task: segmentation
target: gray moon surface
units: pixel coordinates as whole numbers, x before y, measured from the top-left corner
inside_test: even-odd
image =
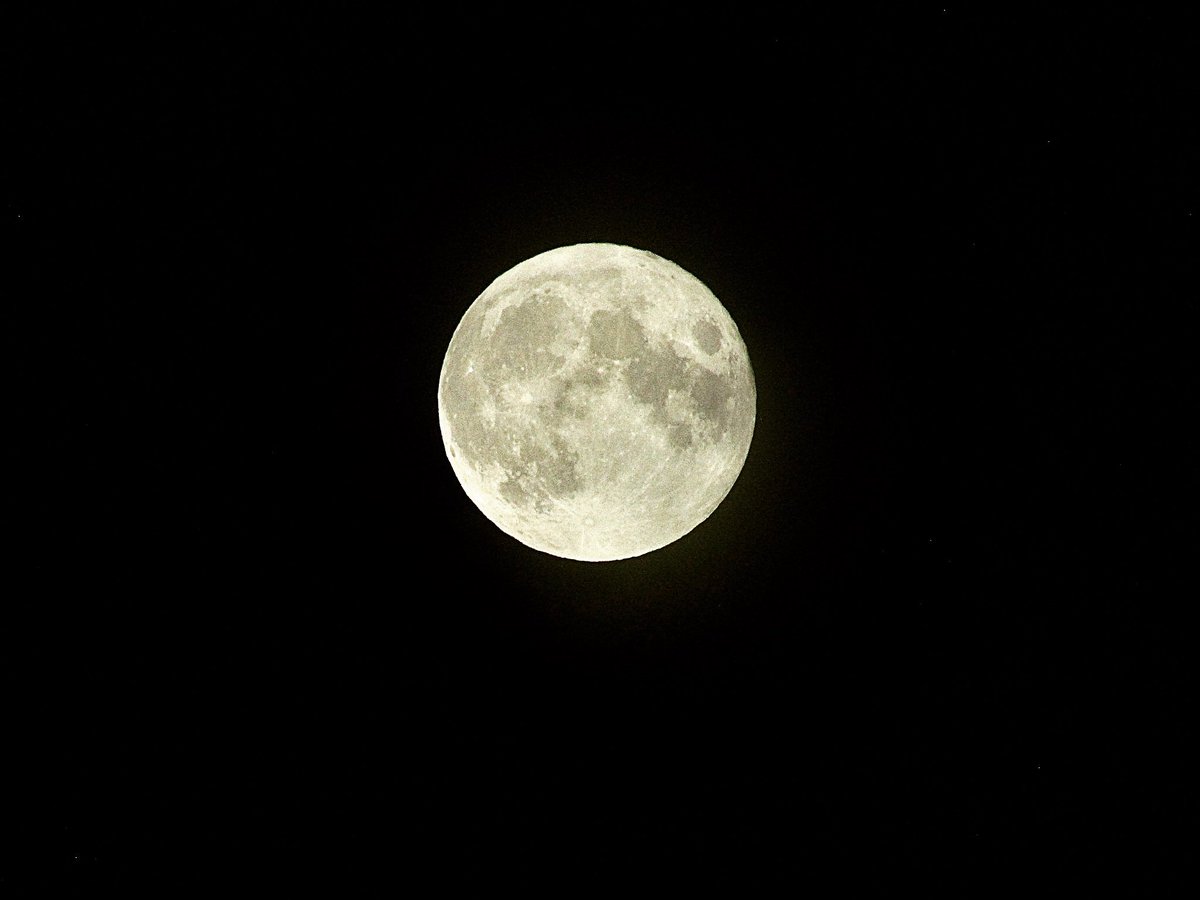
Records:
[[[592,243],[557,248],[528,259],[498,277],[469,307],[453,335],[442,366],[438,391],[439,422],[447,457],[463,489],[484,515],[510,536],[539,551],[574,560],[609,561],[642,555],[676,541],[709,517],[733,487],[748,454],[755,423],[756,388],[745,344],[729,313],[701,281],[673,263],[650,252],[614,244]]]

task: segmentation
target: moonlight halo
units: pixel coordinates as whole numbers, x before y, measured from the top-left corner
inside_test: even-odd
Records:
[[[614,244],[592,243],[557,248],[528,259],[498,277],[470,306],[454,333],[442,364],[438,394],[440,430],[449,462],[467,495],[494,524],[529,547],[560,557],[586,561],[610,561],[642,555],[679,539],[706,519],[730,491],[747,457],[755,420],[755,384],[745,345],[730,315],[703,283],[675,264],[649,252]]]

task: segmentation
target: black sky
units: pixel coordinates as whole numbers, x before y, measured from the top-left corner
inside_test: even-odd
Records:
[[[7,35],[10,164],[4,176],[9,384],[10,559],[3,689],[13,795],[1,882],[34,895],[251,883],[277,893],[320,882],[350,897],[455,889],[815,891],[873,895],[943,885],[966,897],[1024,885],[1126,884],[1136,896],[1168,896],[1193,814],[1178,807],[1185,581],[1195,555],[1197,124],[1196,29],[1141,12],[1008,16],[939,5],[673,14],[320,13],[239,5],[178,16],[55,22],[15,13]],[[741,328],[757,376],[759,421],[744,472],[723,505],[688,537],[643,558],[597,566],[540,555],[500,533],[468,501],[444,458],[435,409],[438,369],[457,320],[492,278],[539,251],[588,240],[632,244],[677,262],[711,287]]]

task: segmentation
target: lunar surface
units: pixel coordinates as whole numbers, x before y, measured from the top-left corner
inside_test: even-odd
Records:
[[[515,266],[495,280],[470,306],[452,337],[441,371],[438,398],[441,432],[449,462],[469,498],[502,530],[533,549],[574,560],[607,561],[642,555],[676,541],[706,519],[730,491],[746,460],[755,422],[755,384],[745,345],[732,319],[714,295],[696,277],[653,253],[613,244],[582,244],[550,250]]]

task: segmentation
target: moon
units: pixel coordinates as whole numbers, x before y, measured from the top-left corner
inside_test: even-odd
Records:
[[[709,517],[731,490],[747,458],[755,423],[756,388],[745,344],[729,313],[702,282],[675,264],[648,251],[615,244],[589,243],[556,248],[526,260],[496,278],[467,310],[452,337],[439,376],[438,405],[441,434],[449,462],[467,496],[502,531],[535,550],[577,561],[611,561],[643,555],[680,539]]]

